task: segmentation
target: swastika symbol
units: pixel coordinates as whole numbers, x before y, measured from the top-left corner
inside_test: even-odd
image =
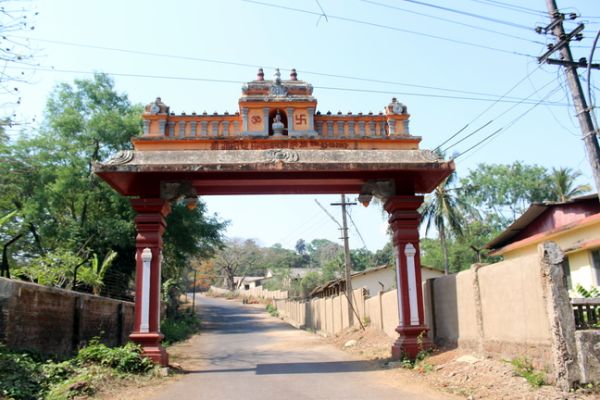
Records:
[[[295,115],[294,120],[295,118],[295,123],[296,125],[300,125],[307,124],[306,114],[299,114],[299,115]]]
[[[251,123],[254,124],[258,124],[262,122],[262,120],[261,116],[255,115],[251,117]]]

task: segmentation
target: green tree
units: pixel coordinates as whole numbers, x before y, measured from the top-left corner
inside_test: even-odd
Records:
[[[457,189],[452,187],[457,176],[453,173],[437,186],[433,193],[428,196],[421,210],[422,218],[422,223],[426,224],[425,230],[427,234],[433,225],[437,229],[444,258],[444,269],[445,275],[449,273],[448,239],[451,235],[458,236],[462,235],[463,231],[463,225],[465,221],[465,213],[469,206],[457,194]]]
[[[394,246],[391,239],[384,245],[382,249],[376,251],[374,257],[375,262],[376,266],[389,265],[395,265]]]
[[[214,265],[221,273],[225,280],[228,290],[237,290],[244,277],[254,275],[252,274],[264,275],[264,269],[257,267],[260,256],[260,250],[256,243],[250,239],[243,240],[239,239],[230,239],[225,242],[225,246],[217,251],[214,257]],[[235,277],[241,277],[236,286]]]
[[[48,99],[44,122],[39,132],[24,134],[13,142],[0,134],[0,215],[17,209],[19,217],[6,226],[0,227],[0,237],[3,241],[17,234],[24,234],[13,253],[20,255],[18,261],[21,273],[31,277],[24,269],[34,260],[32,267],[51,268],[51,259],[57,259],[57,266],[70,266],[73,270],[56,281],[68,288],[80,267],[72,258],[71,254],[87,263],[95,255],[104,260],[112,251],[117,253],[112,263],[103,273],[103,284],[110,275],[112,284],[102,286],[103,293],[125,293],[135,266],[135,244],[134,213],[127,199],[119,195],[92,172],[93,163],[107,158],[119,150],[131,148],[131,138],[141,132],[141,106],[131,104],[127,96],[116,91],[112,79],[103,74],[96,74],[93,79],[58,85]],[[212,217],[207,216],[204,204],[200,203],[196,210],[191,211],[180,205],[173,205],[165,237],[163,278],[181,277],[191,256],[209,256],[213,248],[221,243],[220,233],[225,224]],[[40,281],[39,273],[35,280]]]
[[[550,174],[550,188],[552,196],[549,200],[555,200],[560,202],[564,202],[570,199],[584,194],[591,191],[591,186],[587,184],[576,185],[575,182],[581,176],[581,172],[573,170],[572,168],[564,167],[559,168],[553,168]]]
[[[486,223],[495,225],[497,229],[504,229],[525,211],[532,202],[539,202],[552,198],[551,183],[546,168],[535,165],[526,165],[519,161],[509,164],[480,164],[475,168],[469,171],[468,175],[460,181],[461,191],[459,195],[463,201],[478,209]]]
[[[360,249],[354,249],[350,250],[351,264],[353,271],[363,271],[369,268],[372,268],[376,266],[375,259],[375,255],[371,251],[366,248],[362,248]]]
[[[338,259],[340,254],[343,250],[343,247],[339,244],[331,241],[327,239],[313,239],[308,246],[308,251],[310,259],[310,264],[317,268],[321,268],[332,260]]]

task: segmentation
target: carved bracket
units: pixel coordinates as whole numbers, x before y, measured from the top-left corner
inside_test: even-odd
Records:
[[[395,184],[393,180],[370,180],[365,183],[361,188],[360,196],[359,194],[358,199],[359,203],[367,204],[371,201],[373,196],[379,199],[384,204],[389,198],[395,194]]]
[[[128,163],[133,160],[134,156],[134,151],[130,150],[122,150],[120,151],[119,151],[104,163],[104,164],[109,165],[120,165]]]
[[[160,195],[161,199],[169,201],[176,201],[183,198],[197,198],[197,193],[190,181],[161,181],[160,186]]]

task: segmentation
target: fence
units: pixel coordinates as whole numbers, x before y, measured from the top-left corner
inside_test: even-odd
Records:
[[[579,330],[595,328],[599,328],[600,310],[600,298],[579,298],[577,299],[572,299],[571,302],[573,309],[576,330]]]
[[[48,354],[61,355],[71,355],[95,336],[101,337],[102,341],[111,346],[120,345],[126,342],[129,334],[133,330],[134,307],[132,303],[60,289],[47,287],[31,283],[0,278],[0,342],[13,349],[32,350]]]
[[[324,298],[316,298],[309,301],[297,301],[286,299],[278,299],[273,302],[277,309],[280,316],[296,327],[316,330],[326,332],[332,334],[338,333],[349,327],[348,302],[345,293],[337,296]],[[362,289],[353,290],[353,305],[354,309],[353,316],[356,325],[358,325],[357,318],[364,322],[368,314],[366,300]]]

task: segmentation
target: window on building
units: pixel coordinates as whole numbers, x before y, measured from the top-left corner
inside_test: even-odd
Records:
[[[591,252],[592,260],[592,272],[594,276],[595,284],[596,286],[600,286],[600,249],[596,249]]]
[[[563,276],[564,282],[567,288],[567,289],[572,290],[572,283],[569,259],[568,257],[565,257],[563,263]]]

